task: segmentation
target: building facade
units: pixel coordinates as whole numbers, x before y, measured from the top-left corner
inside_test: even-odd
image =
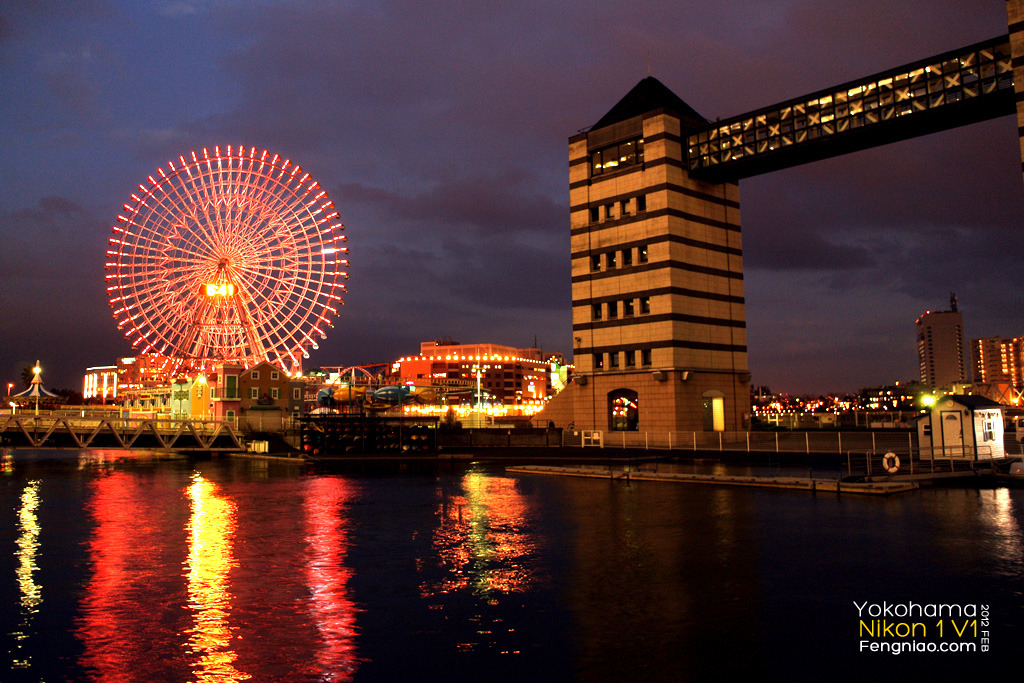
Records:
[[[117,402],[118,375],[117,366],[97,366],[87,368],[83,383],[83,398],[87,400],[97,399],[102,403]]]
[[[648,76],[589,130],[569,139],[571,262],[575,379],[538,420],[581,429],[620,430],[737,430],[746,427],[750,409],[738,186],[735,182],[713,183],[690,178],[683,145],[688,130],[707,122],[657,80]]]
[[[552,363],[543,358],[543,352],[536,348],[523,349],[495,344],[461,344],[454,342],[422,342],[419,356],[401,358],[392,365],[390,381],[424,387],[434,387],[447,403],[476,403],[478,389],[481,402],[488,404],[509,405],[540,404],[548,398]]]
[[[954,297],[950,311],[928,311],[920,316],[916,322],[920,377],[921,382],[935,389],[947,388],[966,381],[966,372],[964,356],[963,325],[962,313],[957,310]]]
[[[970,343],[972,376],[975,383],[1006,383],[1018,389],[1024,388],[1024,363],[1022,363],[1022,350],[1024,350],[1024,338],[1017,337],[1012,339],[993,337],[992,338],[972,339]]]
[[[294,380],[277,365],[264,361],[239,373],[238,386],[240,425],[261,431],[273,431],[285,426],[288,420],[299,415],[302,409],[305,384],[300,380]]]
[[[998,459],[1005,456],[1004,431],[1004,422],[1001,405],[985,397],[968,395],[947,395],[936,401],[927,413],[918,418],[917,425],[921,459],[946,458],[970,460]]]

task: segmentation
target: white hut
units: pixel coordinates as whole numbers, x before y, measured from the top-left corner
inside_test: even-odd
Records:
[[[1002,405],[985,397],[973,395],[948,395],[936,400],[928,413],[920,417],[917,422],[921,460],[937,459],[978,460],[1004,457],[1004,435]]]

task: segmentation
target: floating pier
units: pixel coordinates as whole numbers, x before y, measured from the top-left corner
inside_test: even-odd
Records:
[[[920,489],[920,481],[843,482],[837,479],[828,479],[800,477],[766,477],[717,474],[700,474],[648,471],[627,468],[617,469],[604,467],[554,466],[516,466],[506,468],[506,472],[518,474],[535,474],[597,478],[631,481],[653,481],[798,490],[877,495],[888,495]]]

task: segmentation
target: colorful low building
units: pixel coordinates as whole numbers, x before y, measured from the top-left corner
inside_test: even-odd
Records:
[[[537,348],[524,349],[494,344],[460,344],[452,342],[438,341],[421,343],[420,355],[401,358],[392,365],[391,382],[424,387],[434,387],[447,404],[476,403],[478,390],[483,403],[500,405],[542,405],[549,396],[551,365]]]

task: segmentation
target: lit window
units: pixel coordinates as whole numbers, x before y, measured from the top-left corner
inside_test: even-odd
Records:
[[[616,268],[616,252],[612,251],[606,253],[606,267],[610,269]]]
[[[593,361],[595,370],[599,369],[603,369],[604,365],[603,360],[603,354],[595,353],[593,357]]]
[[[623,316],[625,317],[634,315],[634,303],[633,299],[623,300]]]
[[[275,400],[279,399],[279,388],[275,387],[271,387],[271,398]]]
[[[600,270],[601,266],[601,258],[599,254],[591,255],[591,270],[596,271]]]
[[[646,244],[642,246],[638,247],[638,263],[648,263],[648,248]]]
[[[591,153],[590,157],[591,165],[591,175],[597,175],[614,170],[618,168],[643,163],[643,138],[636,138],[599,149]]]
[[[641,297],[640,300],[640,314],[650,314],[650,297]]]
[[[258,388],[254,387],[250,389],[250,398],[253,399],[258,399]]]

